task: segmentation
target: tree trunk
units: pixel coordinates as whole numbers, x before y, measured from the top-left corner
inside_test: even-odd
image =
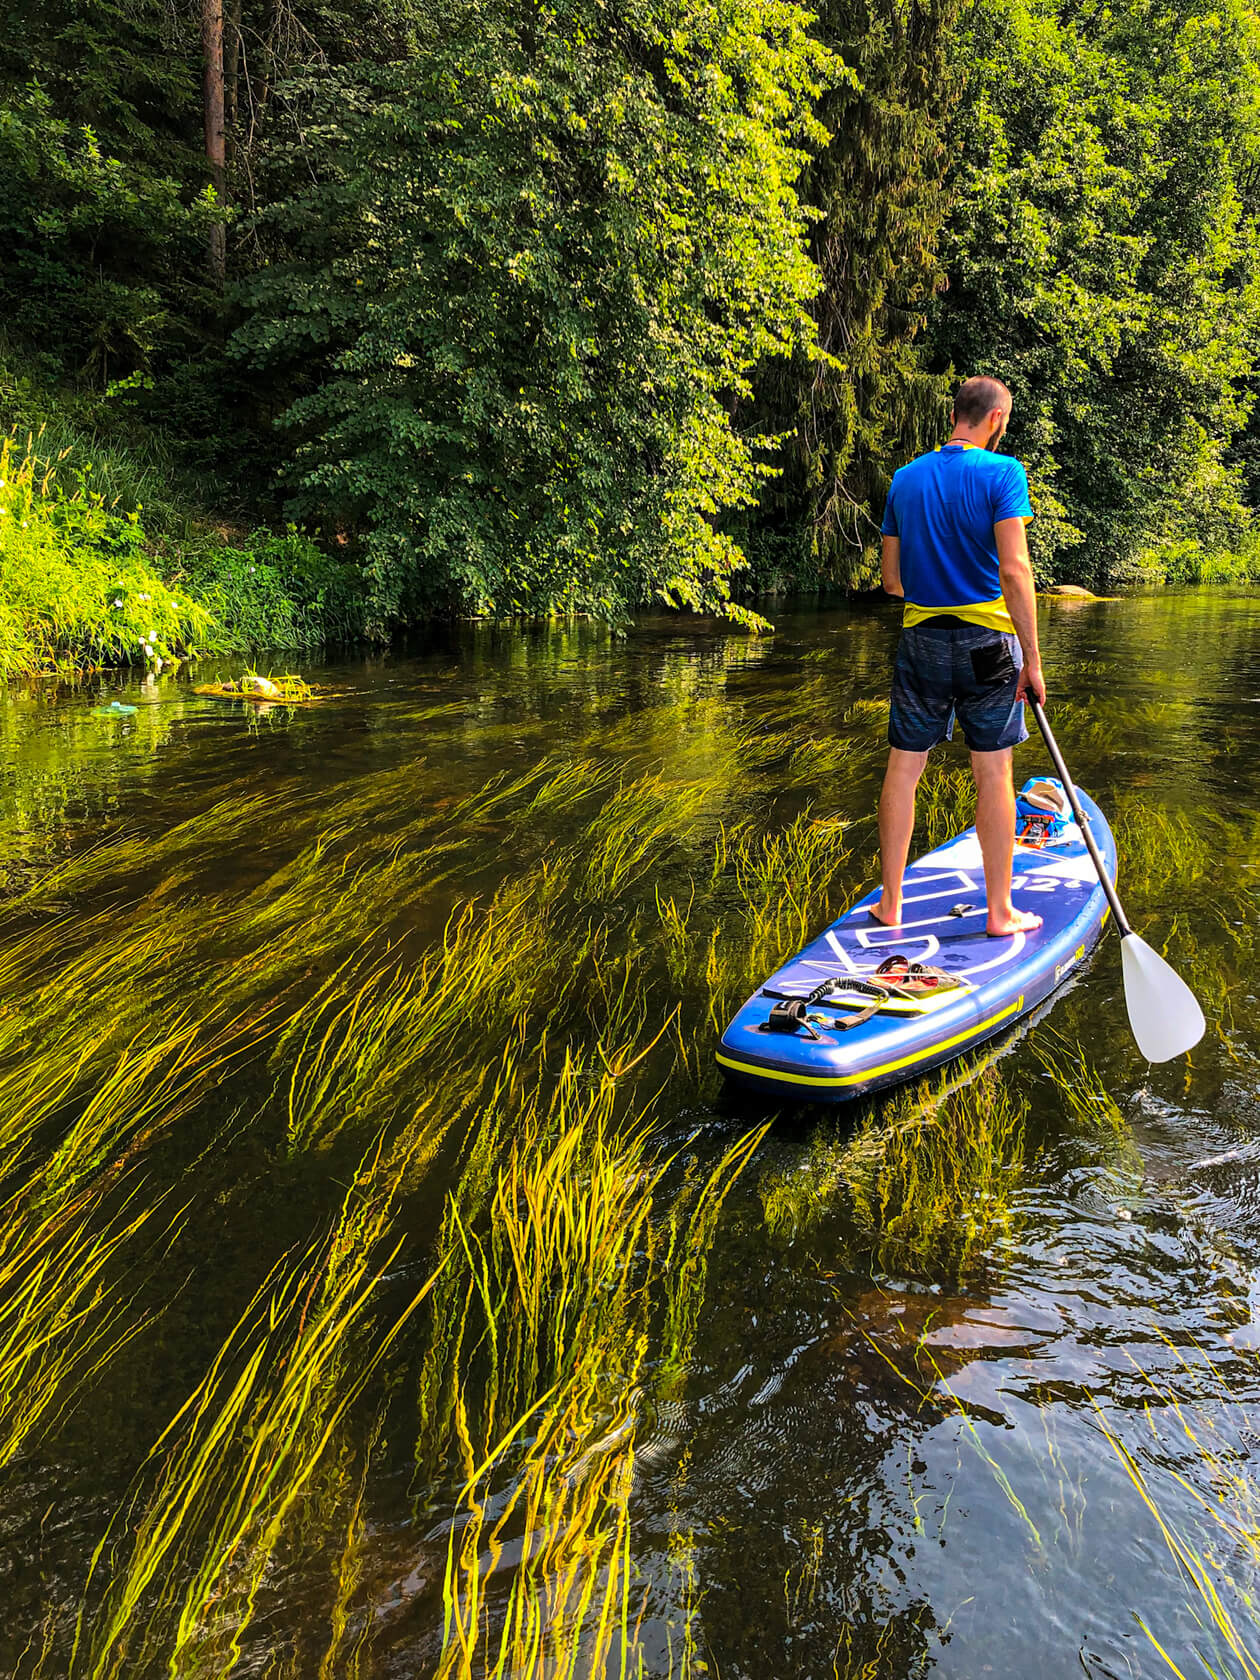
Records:
[[[201,19],[202,33],[205,148],[212,182],[221,208],[226,206],[223,29],[223,0],[202,0]],[[221,214],[211,227],[208,257],[211,280],[216,286],[223,287],[226,275],[226,247],[225,224]]]
[[[232,145],[235,159],[239,125],[240,107],[241,16],[242,12],[241,0],[228,0],[224,23],[225,33],[223,49],[225,128],[228,143]]]

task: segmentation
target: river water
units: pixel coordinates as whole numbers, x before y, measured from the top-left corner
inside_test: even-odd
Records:
[[[467,1511],[457,1405],[423,1451],[425,1375],[458,1358],[421,1302],[393,1341],[385,1332],[438,1255],[448,1198],[486,1221],[490,1202],[464,1203],[478,1130],[497,1114],[492,1173],[526,1123],[477,1084],[516,1034],[549,1091],[573,1046],[603,1043],[615,1128],[647,1123],[665,1175],[627,1263],[657,1277],[634,1361],[591,1341],[610,1398],[573,1434],[570,1484],[621,1452],[626,1479],[560,1558],[601,1584],[613,1568],[598,1523],[622,1545],[621,1633],[603,1641],[576,1615],[572,1663],[504,1661],[499,1673],[706,1674],[727,1680],[1260,1673],[1260,1366],[1260,1052],[1255,963],[1260,845],[1260,602],[1241,594],[1195,592],[1043,607],[1051,715],[1072,772],[1115,820],[1129,917],[1191,980],[1208,1014],[1208,1037],[1190,1059],[1150,1068],[1128,1037],[1114,936],[1041,1020],[966,1069],[955,1103],[962,1163],[944,1168],[913,1108],[932,1088],[858,1112],[763,1109],[723,1092],[711,1070],[712,1018],[789,953],[773,942],[816,929],[869,884],[895,614],[880,607],[781,614],[764,640],[645,618],[619,639],[591,628],[465,629],[404,654],[299,667],[323,697],[310,707],[254,708],[193,693],[229,666],[10,691],[0,707],[6,741],[0,1013],[6,1104],[37,1118],[1,1150],[12,1222],[73,1214],[87,1233],[115,1232],[143,1205],[163,1211],[114,1249],[25,1366],[0,1344],[11,1448],[1,1462],[0,1673],[415,1676],[494,1672],[486,1644],[454,1661],[442,1580]],[[236,1382],[256,1344],[269,1381],[296,1365],[259,1318],[230,1340],[257,1293],[298,1277],[297,1341],[321,1308],[332,1261],[300,1269],[399,1135],[413,1140],[390,1191],[351,1208],[375,1232],[357,1338],[310,1382],[320,1412],[300,1462],[263,1443],[293,1499],[265,1522],[230,1514],[232,1479],[264,1435],[262,1402],[225,1410],[218,1434],[188,1406],[221,1352]],[[497,972],[477,972],[403,1043],[395,1016],[343,1020],[332,1036],[370,1058],[319,1094],[319,1046],[345,1000],[425,974],[459,919],[504,903],[534,933]],[[651,1225],[752,1131],[756,1144],[682,1248],[652,1250]],[[768,843],[787,833],[809,865],[794,924],[791,862],[766,897],[770,942],[732,934]],[[56,1151],[136,1047],[155,1058],[69,1169]],[[248,1019],[249,1041],[173,1098],[162,1067]],[[483,1634],[502,1627],[522,1546],[473,1546],[490,1581]],[[5,1291],[73,1289],[34,1245],[0,1264]],[[961,799],[956,745],[929,782],[920,838]],[[134,1561],[161,1508],[177,1531],[148,1575]],[[202,1442],[205,1496],[161,1505],[188,1465]],[[692,1267],[686,1335],[663,1303],[680,1264]],[[36,1103],[20,1068],[65,1078],[63,1095]],[[908,1156],[890,1167],[880,1126],[911,1127]],[[466,1396],[488,1383],[485,1349],[460,1370]],[[718,982],[705,951],[760,965]],[[669,903],[686,913],[678,948],[662,932]],[[931,1155],[936,1215],[913,1174]],[[1044,766],[1032,741],[1017,755],[1020,778]],[[10,1428],[35,1393],[47,1399],[28,1427]],[[595,841],[605,848],[600,878],[581,874]]]

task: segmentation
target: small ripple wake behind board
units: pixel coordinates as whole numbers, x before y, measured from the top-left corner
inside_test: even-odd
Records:
[[[965,989],[945,992],[916,1008],[883,1009],[847,1031],[834,1025],[842,1015],[824,999],[811,1006],[815,1036],[764,1030],[774,999],[760,990],[744,1003],[722,1036],[716,1059],[730,1079],[781,1101],[842,1102],[895,1085],[949,1061],[1006,1030],[1045,1001],[1085,957],[1099,938],[1109,912],[1078,826],[1069,821],[1058,844],[1040,850],[1016,845],[1013,870],[1013,898],[1016,908],[1043,916],[1040,929],[995,939],[987,936],[984,880],[978,839],[974,827],[911,863],[906,873],[902,926],[890,930],[868,915],[880,892],[872,890],[764,983],[766,989],[795,996],[807,994],[829,977],[868,977],[893,952],[944,970],[965,982]],[[1076,790],[1110,874],[1115,877],[1116,847],[1110,828],[1093,800]]]

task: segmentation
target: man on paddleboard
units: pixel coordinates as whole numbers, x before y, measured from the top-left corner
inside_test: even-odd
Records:
[[[1016,459],[994,453],[1010,419],[1012,398],[1006,386],[994,378],[973,377],[956,394],[949,441],[898,470],[892,481],[883,518],[882,579],[885,590],[905,601],[902,633],[895,662],[889,729],[890,755],[879,806],[882,895],[871,917],[890,928],[902,924],[902,884],[915,817],[915,794],[930,748],[951,737],[955,716],[961,724],[977,789],[976,827],[983,856],[990,935],[1003,936],[1040,926],[1042,918],[1014,909],[1010,889],[1016,815],[1011,750],[1027,737],[1023,702],[1028,695],[1044,704],[1045,690],[1037,638],[1035,591],[1024,526],[1032,516],[1025,470]]]

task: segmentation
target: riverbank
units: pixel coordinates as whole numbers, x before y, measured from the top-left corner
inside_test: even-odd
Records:
[[[159,669],[196,654],[293,655],[365,639],[368,590],[358,569],[292,526],[280,533],[261,527],[240,511],[230,516],[199,506],[186,469],[160,436],[114,424],[107,405],[41,387],[0,365],[0,416],[11,428],[0,444],[0,677],[65,674],[132,665]],[[1189,540],[1146,557],[1141,574],[1125,581],[1147,585],[1246,584],[1260,580],[1260,540],[1231,553],[1214,553]],[[752,593],[748,603],[773,614],[782,603],[779,597]],[[1089,597],[1089,591],[1050,583],[1043,593]],[[210,485],[210,499],[230,500],[227,487]]]
[[[0,408],[5,434],[0,440],[0,676],[67,674],[111,666],[168,664],[196,653],[300,652],[360,638],[365,630],[362,591],[357,571],[294,528],[278,533],[204,507],[161,436],[111,425],[102,404],[45,388],[0,364]]]
[[[50,458],[36,436],[0,442],[0,673],[6,676],[72,672],[131,664],[157,666],[201,652],[299,651],[358,638],[364,630],[359,592],[352,569],[331,559],[300,532],[245,531],[231,540],[207,525],[178,543],[148,530],[141,507],[128,510],[93,487],[91,459]]]

